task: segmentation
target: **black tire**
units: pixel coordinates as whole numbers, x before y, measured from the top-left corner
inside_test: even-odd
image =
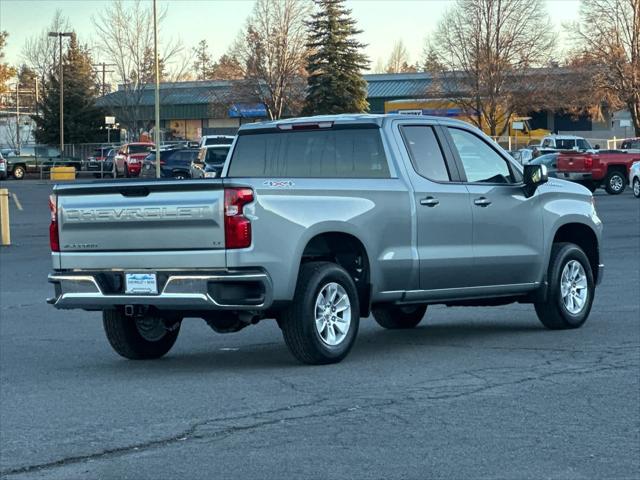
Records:
[[[604,185],[607,193],[614,195],[621,194],[625,190],[627,181],[625,174],[621,171],[617,170],[613,170],[608,173],[605,179]]]
[[[12,175],[16,180],[20,180],[24,179],[26,172],[25,168],[21,165],[16,165],[13,170]]]
[[[357,291],[353,280],[347,272],[339,265],[328,262],[310,262],[302,265],[299,274],[294,298],[292,304],[280,314],[279,321],[285,342],[293,355],[303,363],[312,364],[327,364],[340,362],[349,352],[352,347],[356,337],[359,325],[359,308]],[[338,345],[330,345],[323,340],[315,325],[315,314],[316,300],[322,289],[329,283],[336,283],[344,289],[349,299],[351,310],[351,318],[349,327],[343,340]]]
[[[640,179],[636,177],[633,181],[633,193],[636,198],[640,198]]]
[[[174,345],[178,336],[180,328],[180,321],[173,325],[171,329],[165,330],[164,335],[156,340],[152,341],[145,338],[141,333],[134,318],[125,316],[120,310],[107,310],[103,312],[103,325],[108,340],[113,349],[120,355],[125,358],[134,360],[149,359],[156,359],[165,355]]]
[[[130,178],[130,173],[129,171],[128,164],[125,163],[124,166],[124,174],[125,178]]]
[[[598,184],[596,182],[590,181],[585,181],[581,182],[578,182],[578,183],[586,188],[591,192],[593,193],[598,188]]]
[[[179,173],[175,173],[173,174],[173,178],[177,180],[185,180],[189,178],[190,177],[186,174],[181,172]]]
[[[416,327],[421,321],[426,313],[427,305],[418,305],[394,306],[384,306],[374,307],[372,311],[374,318],[379,325],[387,329],[407,329]]]
[[[534,304],[537,315],[542,324],[549,329],[568,329],[581,327],[587,319],[591,309],[594,297],[595,287],[591,265],[586,255],[580,247],[571,243],[557,243],[552,246],[551,256],[548,271],[548,287],[547,298],[545,302],[539,302]],[[568,310],[563,301],[561,290],[561,277],[566,264],[573,260],[579,262],[582,267],[586,277],[586,283],[587,297],[580,311],[573,313]]]

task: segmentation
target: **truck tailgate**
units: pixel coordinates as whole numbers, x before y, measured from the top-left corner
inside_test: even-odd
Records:
[[[558,156],[557,167],[558,171],[563,172],[583,172],[591,170],[593,161],[593,156],[577,153],[579,154],[561,154]],[[588,164],[585,163],[585,159]]]
[[[103,264],[110,267],[171,268],[171,251],[183,259],[175,261],[177,265],[200,267],[224,267],[224,219],[223,215],[224,193],[222,181],[157,181],[128,183],[118,182],[80,185],[56,186],[60,248],[61,268],[103,268]],[[202,252],[208,260],[206,265],[199,264],[200,260],[189,261],[189,252]],[[164,252],[162,261],[152,260]]]

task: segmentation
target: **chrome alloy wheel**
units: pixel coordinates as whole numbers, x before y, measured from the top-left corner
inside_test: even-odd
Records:
[[[316,329],[322,341],[329,346],[337,346],[344,340],[348,333],[351,322],[351,306],[348,294],[340,284],[332,282],[325,285],[318,294],[315,304],[315,323]]]
[[[575,260],[570,260],[565,266],[561,275],[560,287],[562,300],[565,307],[569,313],[576,315],[580,313],[586,305],[588,296],[588,285],[586,273],[581,263]]]
[[[136,318],[135,322],[137,329],[142,337],[146,340],[152,342],[161,340],[165,335],[167,331],[164,322],[161,318],[146,316],[144,317]]]
[[[640,180],[637,178],[635,178],[633,182],[633,192],[636,197],[640,197]]]
[[[621,191],[624,187],[624,181],[620,175],[615,175],[613,176],[612,176],[609,183],[612,189],[616,192]]]

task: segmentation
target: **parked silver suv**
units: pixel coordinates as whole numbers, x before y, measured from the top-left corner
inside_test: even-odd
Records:
[[[283,120],[242,126],[219,178],[197,181],[166,181],[56,186],[52,203],[51,245],[54,271],[49,278],[56,290],[50,301],[55,307],[103,311],[104,329],[113,348],[126,358],[158,358],[169,351],[177,337],[183,317],[201,317],[217,332],[233,332],[264,319],[275,318],[292,353],[304,363],[334,363],[346,357],[356,338],[360,319],[372,315],[383,328],[413,328],[423,319],[428,305],[498,305],[516,302],[533,304],[541,323],[551,329],[578,328],[586,321],[603,271],[600,254],[602,226],[589,191],[580,185],[547,177],[545,165],[519,165],[491,139],[466,123],[450,119],[396,115],[342,115]]]

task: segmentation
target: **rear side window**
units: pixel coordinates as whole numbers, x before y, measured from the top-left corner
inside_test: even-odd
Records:
[[[229,149],[228,147],[223,147],[221,148],[208,148],[206,154],[205,163],[212,164],[220,164],[225,162]]]
[[[230,145],[233,141],[233,137],[230,138],[226,137],[215,137],[213,138],[207,138],[205,141],[205,145]]]
[[[304,131],[294,131],[241,135],[237,140],[230,165],[229,176],[242,177],[350,178],[389,178],[388,165],[378,128],[367,129],[335,129]]]
[[[400,128],[402,132],[405,144],[409,152],[414,167],[417,173],[428,179],[441,182],[445,182],[450,181],[450,177],[441,148],[432,127],[428,126],[416,126],[404,126]]]

